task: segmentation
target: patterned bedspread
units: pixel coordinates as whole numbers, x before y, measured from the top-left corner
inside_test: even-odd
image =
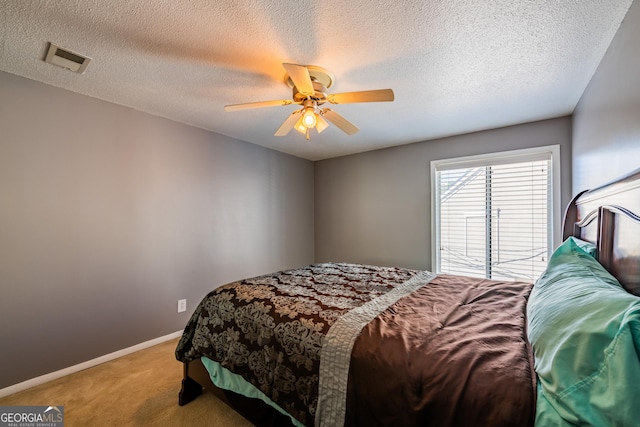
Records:
[[[421,271],[394,267],[383,267],[338,263],[312,265],[307,267],[279,272],[236,282],[217,288],[206,296],[197,308],[187,325],[176,350],[176,359],[185,362],[205,356],[244,378],[305,425],[313,425],[317,407],[320,359],[324,336],[340,316],[385,294],[417,275]]]
[[[387,425],[417,426],[428,425],[446,426],[477,425],[497,427],[532,426],[535,413],[536,382],[531,349],[526,334],[526,303],[533,284],[446,275],[434,276],[427,272],[398,268],[343,264],[313,265],[236,282],[216,289],[203,299],[188,323],[176,351],[177,360],[185,362],[205,356],[244,378],[304,425],[358,426]]]

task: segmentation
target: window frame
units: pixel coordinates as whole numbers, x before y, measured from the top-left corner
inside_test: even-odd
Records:
[[[440,240],[440,207],[438,203],[440,196],[440,189],[436,184],[436,172],[442,170],[513,163],[520,161],[530,161],[550,158],[550,170],[551,188],[549,225],[547,235],[547,248],[549,256],[561,242],[561,194],[560,145],[552,145],[474,155],[430,161],[431,216],[431,270],[436,273],[440,273],[440,253],[438,249]]]

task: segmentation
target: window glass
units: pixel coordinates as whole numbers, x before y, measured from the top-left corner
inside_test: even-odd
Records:
[[[499,280],[518,280],[535,281],[544,270],[551,249],[552,221],[552,153],[535,153],[518,156],[498,154],[462,162],[454,160],[438,162],[435,166],[434,188],[436,245],[436,272],[488,278]]]

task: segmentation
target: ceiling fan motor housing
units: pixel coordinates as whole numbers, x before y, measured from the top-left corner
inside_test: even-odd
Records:
[[[315,101],[319,105],[324,104],[327,100],[326,88],[319,82],[312,79],[312,83],[314,91],[314,94],[310,96],[300,93],[296,86],[293,86],[292,93],[293,100],[297,103],[301,103],[307,99],[311,99]]]

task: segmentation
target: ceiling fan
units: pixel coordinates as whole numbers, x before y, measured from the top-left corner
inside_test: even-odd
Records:
[[[274,136],[286,136],[292,128],[306,135],[306,140],[310,138],[309,131],[314,128],[320,133],[328,127],[330,122],[349,135],[357,133],[360,129],[342,116],[329,108],[320,108],[324,103],[339,104],[369,102],[386,102],[395,100],[392,89],[373,90],[327,94],[327,89],[333,86],[335,79],[331,73],[321,67],[310,65],[301,65],[286,63],[282,64],[286,70],[285,81],[293,90],[292,99],[255,102],[229,105],[224,107],[225,111],[235,111],[256,108],[297,104],[303,108],[293,111],[275,133]]]

